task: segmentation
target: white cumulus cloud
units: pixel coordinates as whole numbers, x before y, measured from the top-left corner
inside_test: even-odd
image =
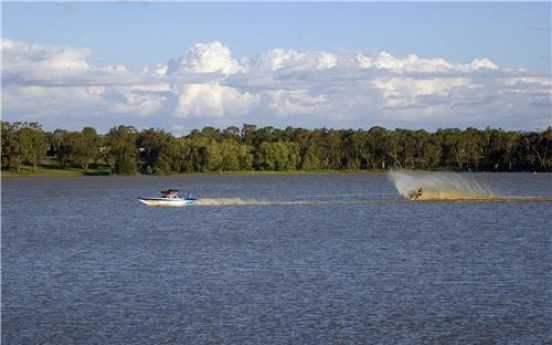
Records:
[[[217,83],[209,83],[205,84],[197,84],[185,85],[179,89],[178,104],[173,115],[176,117],[213,117],[236,116],[243,115],[256,106],[259,100],[258,96],[245,92],[240,92],[239,90]]]
[[[166,101],[166,97],[161,96],[157,96],[153,94],[144,94],[133,91],[128,91],[130,92],[121,93],[122,99],[121,101],[116,101],[111,104],[110,109],[111,110],[116,113],[129,114],[133,114],[139,116],[149,116],[158,113],[163,107]]]
[[[268,108],[272,110],[275,115],[280,116],[296,116],[309,115],[313,116],[326,114],[329,100],[327,94],[313,94],[306,90],[297,89],[299,90],[282,90],[268,91],[266,94]]]
[[[200,43],[196,44],[187,50],[181,57],[176,60],[171,60],[168,66],[167,74],[178,73],[207,73],[220,72],[227,75],[244,72],[245,68],[240,62],[233,58],[230,49],[219,42],[215,41],[210,43]]]
[[[108,105],[104,99],[106,88],[101,86],[79,86],[57,87],[49,87],[30,85],[13,85],[2,87],[2,119],[10,121],[36,121],[41,122],[45,119],[51,121],[59,123],[56,127],[62,127],[63,119],[68,117],[73,118],[77,117],[82,118],[94,116]]]
[[[502,68],[486,57],[475,57],[470,61],[448,61],[441,57],[420,57],[414,53],[401,58],[386,52],[367,53],[350,50],[328,51],[276,48],[262,52],[255,57],[235,58],[230,48],[217,41],[193,44],[181,55],[135,71],[124,64],[93,66],[88,62],[90,53],[87,49],[63,46],[49,46],[3,39],[2,44],[2,118],[8,121],[39,121],[47,128],[64,128],[68,118],[74,123],[91,116],[98,118],[94,122],[100,131],[116,125],[139,123],[143,126],[183,129],[187,124],[216,126],[230,123],[238,126],[244,123],[268,124],[282,127],[297,125],[315,127],[370,127],[375,124],[391,127],[415,127],[434,128],[452,126],[519,128],[544,128],[550,124],[552,100],[552,82],[549,76],[531,74],[527,71]]]
[[[374,69],[385,70],[396,73],[413,73],[418,72],[422,73],[441,72],[472,72],[480,70],[495,70],[499,67],[491,61],[485,58],[481,59],[476,59],[466,64],[451,63],[441,58],[423,59],[414,54],[409,55],[405,58],[398,58],[386,52],[382,52],[374,56],[365,55],[360,52],[356,58],[359,67],[365,69]]]
[[[452,77],[440,77],[442,78],[431,77],[427,78],[401,77],[380,77],[374,80],[374,86],[378,89],[382,91],[383,98],[387,107],[402,107],[410,105],[415,105],[419,97],[429,95],[442,97],[447,96],[452,89],[462,87],[474,87],[470,82],[468,78]]]
[[[304,71],[317,71],[333,68],[337,63],[337,57],[333,54],[324,52],[302,51],[278,49],[273,49],[261,54],[257,60],[256,65],[256,69],[263,71],[275,71],[285,69]]]
[[[89,55],[88,50],[68,47],[46,46],[4,39],[1,44],[2,48],[2,80],[10,83],[15,77],[19,81],[51,80],[57,78],[66,80],[76,78],[89,71],[90,67],[85,58]]]

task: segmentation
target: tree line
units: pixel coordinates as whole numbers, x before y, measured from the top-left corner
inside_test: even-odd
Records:
[[[54,158],[60,168],[79,167],[86,171],[92,165],[105,164],[111,173],[125,175],[146,174],[158,175],[180,173],[224,171],[353,170],[385,169],[396,168],[406,169],[490,171],[552,171],[552,126],[542,131],[506,131],[501,129],[447,128],[431,132],[423,130],[396,129],[392,130],[377,126],[367,129],[309,129],[289,127],[282,129],[244,124],[241,128],[231,126],[221,130],[213,127],[192,130],[188,135],[177,137],[161,129],[150,128],[141,130],[123,125],[111,128],[107,134],[98,134],[93,127],[86,127],[79,131],[57,129],[52,132],[45,132],[39,123],[1,121],[2,167],[20,173],[24,165],[32,166],[33,172],[45,157]]]

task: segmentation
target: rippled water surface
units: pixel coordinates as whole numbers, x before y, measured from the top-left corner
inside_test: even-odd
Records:
[[[552,229],[552,203],[547,201],[451,202],[404,202],[387,175],[230,176],[39,178],[2,178],[2,344],[453,344],[543,344],[552,341]],[[552,174],[474,174],[470,176],[502,196],[552,196]],[[203,205],[179,208],[152,208],[138,203],[137,196],[157,196],[159,191],[172,186],[205,201]]]

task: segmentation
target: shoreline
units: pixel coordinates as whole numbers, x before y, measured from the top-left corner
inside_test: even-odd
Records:
[[[545,171],[541,172],[533,171],[498,171],[476,170],[444,169],[429,170],[425,169],[388,169],[384,170],[380,169],[336,170],[298,170],[276,171],[247,170],[239,171],[214,171],[182,173],[159,175],[147,175],[143,174],[127,175],[122,175],[112,174],[108,171],[104,170],[89,169],[86,173],[83,169],[73,168],[63,169],[38,167],[33,174],[30,167],[26,167],[21,175],[11,170],[0,169],[0,178],[25,178],[29,177],[34,178],[44,177],[75,178],[100,177],[167,177],[192,176],[237,175],[326,175],[372,174],[383,174],[398,170],[403,171],[426,173],[526,173],[534,174],[541,173],[548,173]]]
[[[166,177],[210,175],[298,175],[321,175],[326,174],[330,175],[343,174],[381,174],[389,172],[391,170],[300,170],[278,171],[261,171],[257,170],[231,171],[216,171],[200,172],[184,173],[160,175],[146,175],[142,174],[128,175],[122,175],[112,174],[103,171],[97,172],[92,172],[76,171],[73,169],[64,170],[58,169],[37,169],[37,172],[33,173],[29,171],[22,174],[18,174],[12,171],[7,172],[3,170],[0,173],[0,178],[50,177],[69,177],[73,178],[84,177],[114,177],[118,176],[131,177]],[[46,170],[55,170],[53,171],[44,171]]]

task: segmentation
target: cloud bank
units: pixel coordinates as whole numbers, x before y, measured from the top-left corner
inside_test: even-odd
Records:
[[[119,124],[161,128],[171,131],[209,126],[221,127],[246,123],[279,127],[293,126],[298,127],[368,128],[375,126],[435,129],[441,127],[499,127],[507,129],[543,129],[551,125],[552,83],[550,76],[535,75],[522,70],[511,70],[503,68],[482,56],[465,63],[451,62],[439,57],[423,58],[413,54],[403,58],[394,56],[386,52],[370,53],[348,50],[328,52],[276,48],[252,57],[239,59],[233,56],[230,48],[219,42],[198,43],[185,50],[181,56],[133,72],[123,65],[105,66],[91,66],[87,61],[91,51],[74,47],[46,46],[3,39],[2,44],[2,119],[9,121],[37,121],[49,129],[57,128],[78,129],[91,124],[102,132]]]

